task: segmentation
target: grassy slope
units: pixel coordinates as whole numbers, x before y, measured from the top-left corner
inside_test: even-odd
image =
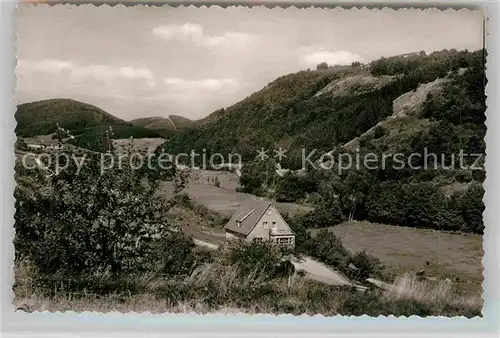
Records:
[[[135,119],[129,122],[133,125],[156,131],[160,134],[165,137],[170,137],[191,127],[194,122],[187,118],[180,116],[175,115],[171,115],[167,118],[163,117],[148,117]]]

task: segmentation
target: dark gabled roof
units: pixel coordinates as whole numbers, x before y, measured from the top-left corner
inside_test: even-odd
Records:
[[[259,220],[269,207],[271,204],[271,202],[262,200],[255,200],[249,199],[242,203],[242,204],[234,214],[224,228],[230,231],[245,235],[245,236],[249,234]]]

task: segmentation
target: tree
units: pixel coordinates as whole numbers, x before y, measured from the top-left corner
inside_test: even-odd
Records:
[[[295,222],[306,229],[311,228],[327,228],[339,224],[345,220],[344,216],[337,201],[331,201],[328,205],[324,204],[317,207],[312,211],[304,215],[296,216]]]
[[[242,171],[240,178],[240,183],[243,187],[243,192],[252,193],[258,195],[262,195],[266,193],[265,189],[270,186],[274,185],[275,181],[277,177],[275,166],[275,162],[271,159],[267,159],[265,160],[254,160],[254,161],[244,165]]]
[[[309,193],[316,191],[319,183],[314,175],[310,175],[300,176],[289,172],[282,177],[278,179],[275,192],[277,201],[288,202],[296,202],[305,197]]]
[[[325,184],[323,186],[322,196],[324,197],[324,202],[327,206],[333,203],[340,206],[343,213],[348,216],[349,221],[355,219],[359,215],[364,215],[365,211],[365,201],[370,189],[375,183],[375,177],[368,172],[361,170],[350,170],[341,177],[332,176],[329,181]]]
[[[454,198],[457,204],[458,211],[462,216],[464,220],[464,230],[470,232],[479,233],[483,233],[484,229],[483,214],[485,207],[483,201],[484,193],[484,189],[481,184],[476,183],[471,185],[467,191],[460,193],[456,196]]]
[[[28,146],[25,141],[21,138],[18,138],[15,143],[15,148],[23,151],[27,151],[28,150]]]
[[[326,62],[322,62],[318,64],[316,68],[318,69],[316,70],[325,70],[329,68],[329,66]]]

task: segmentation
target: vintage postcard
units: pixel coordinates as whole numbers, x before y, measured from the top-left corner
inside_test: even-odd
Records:
[[[397,10],[237,7],[56,6],[20,4],[17,20],[15,214],[14,307],[21,311],[69,311],[180,313],[247,313],[370,316],[482,316],[483,203],[485,172],[485,18],[479,10]]]

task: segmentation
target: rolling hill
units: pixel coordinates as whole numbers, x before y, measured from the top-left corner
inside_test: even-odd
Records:
[[[19,105],[15,114],[17,125],[15,131],[18,136],[23,137],[27,137],[54,133],[57,129],[57,122],[61,127],[71,131],[106,124],[121,124],[126,122],[114,116],[95,106],[74,100],[70,99],[49,99]]]

